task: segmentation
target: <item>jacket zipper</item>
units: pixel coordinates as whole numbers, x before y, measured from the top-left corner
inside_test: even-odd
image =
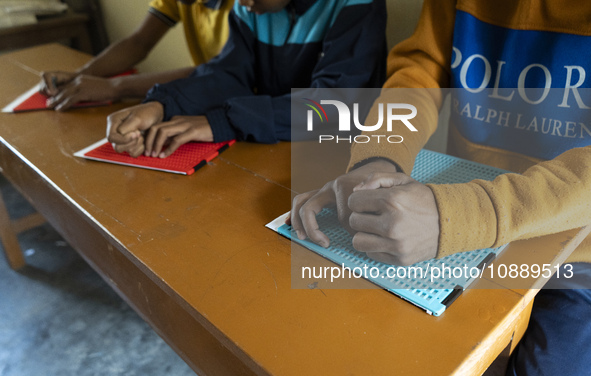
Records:
[[[295,12],[295,8],[294,6],[290,4],[289,9],[290,26],[289,29],[286,40],[285,41],[285,45],[289,40],[291,35],[296,21],[297,16]]]

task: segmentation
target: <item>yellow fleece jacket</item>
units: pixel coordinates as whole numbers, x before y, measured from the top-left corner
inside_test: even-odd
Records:
[[[388,59],[388,78],[381,96],[375,103],[415,103],[419,113],[413,121],[419,132],[398,128],[393,131],[404,137],[404,143],[394,146],[383,143],[353,145],[350,167],[371,157],[382,157],[394,161],[405,173],[410,174],[416,155],[435,130],[442,96],[436,88],[462,87],[461,82],[476,91],[480,84],[492,89],[496,77],[510,77],[496,87],[505,88],[518,88],[517,76],[543,72],[540,87],[591,87],[585,80],[585,66],[591,71],[591,59],[587,54],[591,47],[591,2],[586,0],[425,0],[420,20],[415,33],[392,50]],[[574,123],[561,128],[556,122],[551,133],[549,124],[545,129],[530,123],[527,129],[532,137],[541,137],[547,142],[562,143],[555,148],[532,147],[528,141],[520,143],[527,153],[510,145],[502,145],[510,136],[495,137],[494,131],[525,132],[525,125],[468,129],[450,121],[448,153],[467,159],[521,173],[502,175],[492,182],[477,180],[465,184],[429,185],[435,196],[440,217],[439,257],[462,251],[499,246],[515,240],[539,236],[585,226],[591,223],[591,145],[590,125]],[[591,242],[588,237],[567,260],[591,262]],[[467,61],[467,50],[473,48],[471,62],[477,61],[486,68],[470,82],[466,72],[477,72],[476,64],[461,71],[457,60]],[[568,45],[569,51],[536,57],[537,51],[553,51],[545,48],[556,43]],[[518,64],[513,83],[509,74],[494,72]],[[366,123],[375,125],[377,112],[374,107]],[[474,142],[482,129],[489,133],[484,141]],[[416,88],[411,92],[390,91],[386,88]],[[518,89],[505,90],[501,95],[507,98]],[[479,34],[497,33],[492,40]],[[554,156],[547,149],[560,150]],[[538,47],[524,51],[531,44]],[[567,62],[557,61],[564,56]],[[573,124],[581,127],[576,132]]]

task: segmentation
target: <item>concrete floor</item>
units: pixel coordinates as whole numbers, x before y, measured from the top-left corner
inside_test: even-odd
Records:
[[[26,256],[28,266],[18,273],[10,270],[4,257],[0,255],[0,376],[30,376],[143,375],[196,375],[174,352],[69,246],[48,224],[22,234],[19,239]],[[14,219],[33,211],[27,202],[0,176],[0,189]]]

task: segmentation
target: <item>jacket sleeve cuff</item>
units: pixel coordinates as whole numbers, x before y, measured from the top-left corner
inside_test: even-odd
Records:
[[[237,134],[230,124],[226,115],[226,111],[222,108],[216,108],[212,110],[206,112],[206,116],[209,122],[213,134],[214,142],[220,142],[225,141],[232,140],[237,138]]]
[[[497,235],[497,216],[490,198],[486,191],[479,185],[474,183],[467,183],[463,184],[454,184],[428,185],[435,197],[439,214],[440,232],[437,259],[456,253],[491,247],[495,243]]]
[[[395,166],[397,171],[402,171],[401,167],[398,164],[391,160],[387,158],[381,157],[372,157],[367,159],[366,159],[359,162],[349,167],[347,171],[353,170],[363,166],[370,163],[377,161],[384,160],[390,163]]]
[[[402,172],[410,176],[413,168],[416,155],[413,156],[405,146],[401,144],[394,146],[398,148],[398,152],[394,160],[391,150],[392,146],[389,145],[385,147],[378,144],[354,144],[352,151],[352,155],[348,166],[347,171],[357,168],[368,162],[378,158],[383,158],[393,163],[397,167],[398,171]]]
[[[146,98],[141,102],[144,103],[155,101],[157,101],[161,103],[163,107],[163,122],[168,121],[174,116],[179,114],[180,109],[177,104],[171,96],[158,90],[157,85],[148,92]]]

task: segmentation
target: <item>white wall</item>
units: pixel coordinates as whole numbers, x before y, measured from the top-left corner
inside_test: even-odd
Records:
[[[397,43],[409,37],[414,32],[420,13],[423,1],[421,0],[386,0],[388,12],[388,23],[386,33],[387,33],[388,47],[391,48]]]
[[[105,26],[111,42],[118,40],[128,35],[138,27],[147,14],[149,6],[149,0],[100,0],[105,22]],[[172,28],[160,42],[145,61],[140,64],[138,68],[143,72],[147,72],[178,68],[189,66],[193,64],[187,48],[182,29],[182,25],[178,24]]]

